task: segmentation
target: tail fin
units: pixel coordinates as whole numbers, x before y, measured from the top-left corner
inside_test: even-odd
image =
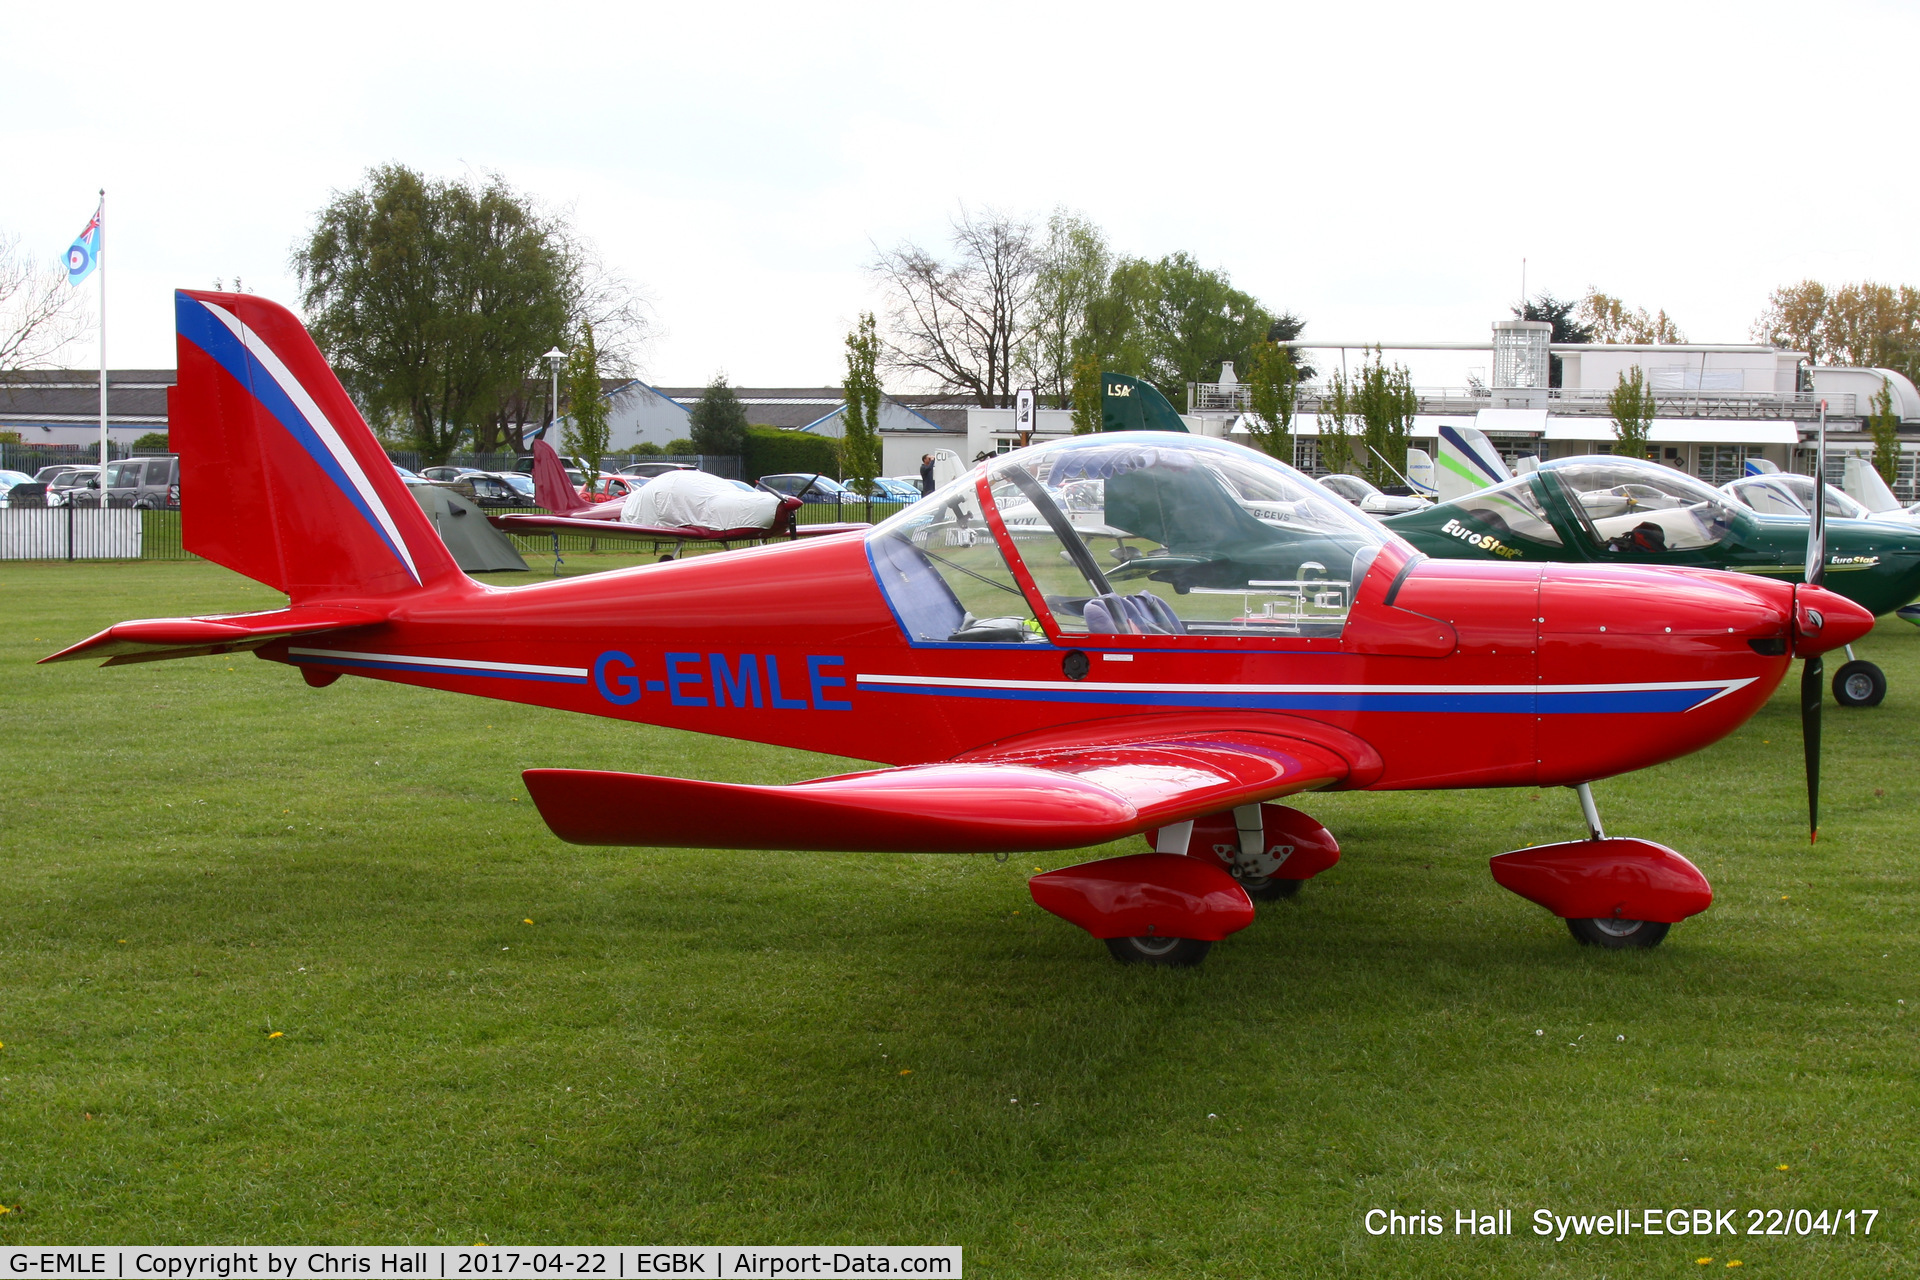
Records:
[[[1434,498],[1438,491],[1436,486],[1435,465],[1431,455],[1419,448],[1408,448],[1407,453],[1407,465],[1406,478],[1415,496]]]
[[[1869,512],[1877,514],[1892,511],[1899,511],[1904,507],[1868,458],[1854,453],[1845,457],[1843,491],[1861,503]]]
[[[1443,424],[1439,425],[1439,456],[1436,461],[1436,477],[1439,501],[1446,502],[1511,479],[1512,472],[1484,434],[1478,428]]]
[[[553,515],[562,516],[595,505],[581,497],[569,481],[565,467],[552,447],[544,438],[534,442],[532,470],[536,501]]]
[[[176,291],[178,383],[169,394],[170,442],[180,457],[185,549],[287,593],[296,604],[330,597],[387,595],[417,590],[461,572],[297,317],[277,304],[247,294]]]

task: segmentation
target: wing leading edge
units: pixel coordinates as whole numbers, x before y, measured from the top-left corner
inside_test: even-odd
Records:
[[[1304,738],[1235,728],[1218,732],[1199,729],[1094,745],[1024,746],[1014,743],[940,763],[836,776],[788,786],[742,785],[600,771],[530,770],[523,777],[544,819],[559,838],[578,844],[838,851],[1005,852],[1084,847],[1246,804],[1331,785],[1348,778],[1351,766],[1338,750]]]

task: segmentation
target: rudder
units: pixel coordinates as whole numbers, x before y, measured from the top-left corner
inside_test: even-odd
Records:
[[[178,381],[168,396],[170,440],[180,458],[185,549],[285,592],[296,602],[344,595],[377,596],[414,591],[461,572],[299,320],[285,308],[252,295],[176,290]]]

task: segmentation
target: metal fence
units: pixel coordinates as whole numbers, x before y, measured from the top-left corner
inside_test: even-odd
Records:
[[[99,464],[99,445],[69,446],[22,444],[0,441],[0,470],[13,470],[32,475],[42,468],[50,465],[89,466]],[[122,443],[109,440],[109,462],[136,456],[158,456],[166,454],[166,450],[134,449]]]
[[[0,560],[194,560],[181,544],[180,512],[67,507],[0,508]]]

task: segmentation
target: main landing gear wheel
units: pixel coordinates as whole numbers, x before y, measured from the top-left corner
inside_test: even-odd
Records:
[[[1208,954],[1213,943],[1203,940],[1154,936],[1111,938],[1104,941],[1115,960],[1125,964],[1142,964],[1166,967],[1189,967],[1199,964]]]
[[[1275,877],[1252,877],[1242,876],[1237,878],[1243,890],[1255,901],[1275,901],[1292,898],[1297,895],[1305,881],[1297,879],[1286,879]]]
[[[1861,708],[1878,706],[1884,698],[1887,690],[1887,682],[1883,672],[1876,664],[1863,660],[1853,660],[1842,665],[1836,672],[1832,682],[1832,691],[1835,699],[1841,706]]]
[[[1645,949],[1657,946],[1667,935],[1671,926],[1667,923],[1602,917],[1598,918],[1567,918],[1566,923],[1573,937],[1581,944],[1609,949]]]

